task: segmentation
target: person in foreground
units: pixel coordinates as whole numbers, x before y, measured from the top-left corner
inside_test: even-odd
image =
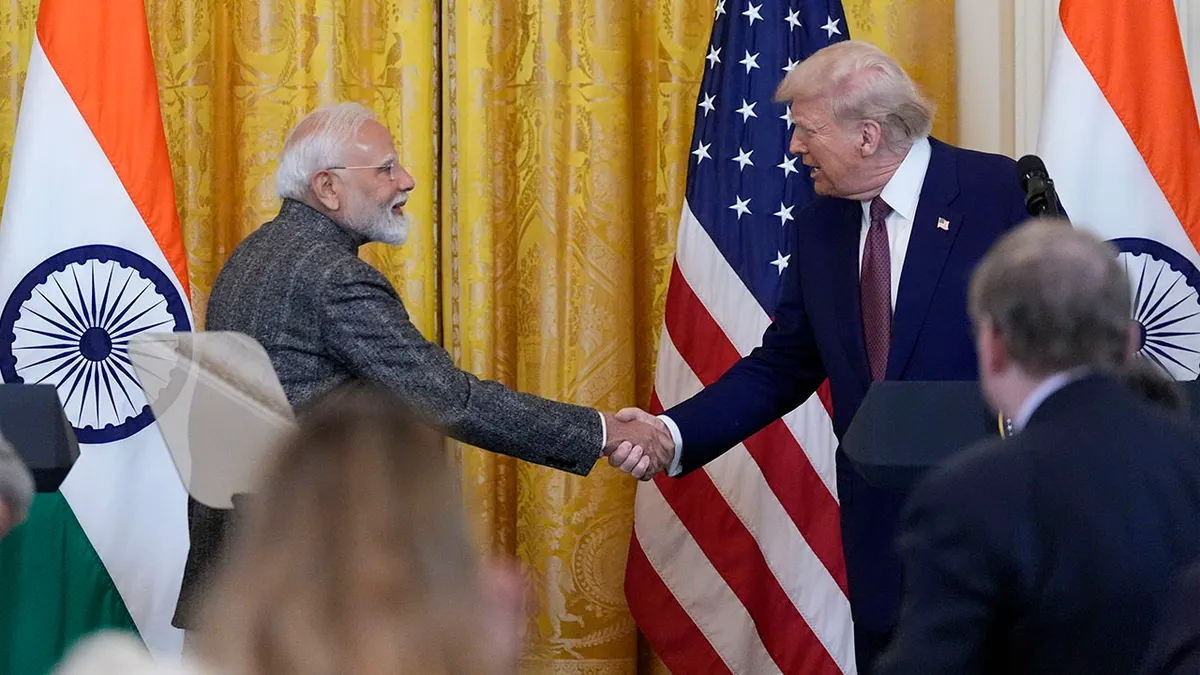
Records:
[[[34,483],[33,478],[13,447],[0,434],[0,539],[4,538],[6,534],[26,520],[34,493]]]
[[[633,408],[619,412],[619,419],[644,419],[671,433],[676,454],[670,475],[682,475],[701,467],[805,401],[827,377],[831,385],[834,433],[841,439],[872,383],[879,380],[976,380],[976,359],[966,307],[966,287],[970,271],[1000,235],[1028,218],[1013,159],[960,149],[930,138],[933,108],[897,62],[867,42],[845,41],[820,50],[794,68],[777,89],[777,100],[790,102],[795,128],[790,149],[809,168],[818,198],[801,211],[774,321],[763,336],[761,345],[707,388],[656,418]],[[894,622],[901,588],[899,565],[891,547],[903,495],[868,484],[839,450],[836,460],[843,542],[859,672],[864,675],[888,639]],[[626,452],[617,451],[609,462],[625,461]]]
[[[886,675],[1003,673],[1104,675],[1134,673],[1147,650],[1160,606],[1175,575],[1200,554],[1200,444],[1182,419],[1130,390],[1118,374],[1135,350],[1139,331],[1131,321],[1130,284],[1113,248],[1087,232],[1036,220],[1003,238],[975,271],[969,292],[983,394],[994,408],[1014,411],[1015,437],[981,443],[953,457],[917,484],[906,507],[898,543],[904,565],[905,591],[895,639],[876,669]]]
[[[279,443],[260,490],[253,495],[232,533],[229,554],[199,610],[193,650],[182,667],[152,669],[132,636],[123,640],[105,636],[81,648],[56,675],[210,672],[225,675],[316,675],[339,672],[360,675],[514,675],[517,671],[525,624],[522,580],[514,565],[480,562],[470,541],[463,509],[438,437],[389,392],[366,385],[337,390],[300,415],[297,428]]]
[[[660,454],[670,443],[668,435],[640,422],[624,422],[585,407],[547,400],[478,378],[457,368],[445,350],[425,338],[410,321],[401,299],[384,276],[358,256],[358,247],[370,241],[399,245],[406,239],[409,224],[404,209],[415,181],[399,163],[392,136],[371,111],[354,102],[323,107],[305,117],[288,136],[277,170],[277,190],[283,201],[279,214],[241,242],[219,274],[210,297],[206,315],[208,331],[241,331],[264,346],[292,407],[301,411],[314,397],[350,380],[374,382],[396,393],[432,426],[465,443],[586,476],[599,458],[626,441],[632,444],[617,465],[644,479],[668,464],[671,456]],[[221,544],[226,513],[189,501],[190,548],[174,622],[177,627],[189,628],[188,611]]]

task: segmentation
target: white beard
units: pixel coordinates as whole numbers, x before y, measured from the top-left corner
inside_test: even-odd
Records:
[[[401,245],[406,242],[409,230],[409,220],[407,214],[395,214],[392,210],[394,206],[406,204],[409,193],[405,192],[390,202],[383,204],[373,204],[363,195],[363,207],[352,212],[347,212],[345,219],[346,226],[364,237],[369,241],[385,243],[391,245]]]

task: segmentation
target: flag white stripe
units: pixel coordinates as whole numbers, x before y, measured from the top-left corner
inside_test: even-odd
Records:
[[[662,581],[733,673],[773,674],[780,671],[763,644],[748,613],[685,528],[680,522],[653,482],[639,483],[635,511],[635,534],[648,560],[658,573]]]
[[[1038,148],[1074,225],[1092,230],[1105,239],[1133,236],[1159,241],[1188,258],[1195,266],[1200,267],[1200,257],[1132,139],[1060,26],[1053,43],[1052,61]]]
[[[743,444],[739,444],[704,467],[709,476],[732,510],[754,538],[769,567],[794,606],[844,672],[853,672],[854,656],[852,635],[847,629],[851,622],[849,601],[823,563],[817,556],[769,486],[760,468]],[[675,348],[669,334],[664,330],[659,355],[659,370],[678,374],[671,386],[683,385],[682,389],[668,389],[663,382],[657,384],[660,397],[684,401],[702,389],[702,385]],[[695,613],[687,597],[676,597],[690,614]]]
[[[743,357],[761,344],[763,333],[770,324],[770,320],[696,218],[685,200],[676,257],[682,275],[706,309]],[[832,495],[837,496],[835,452],[838,444],[828,415],[819,398],[813,395],[798,408],[783,416],[783,420],[802,447],[814,469]],[[661,374],[665,370],[660,363],[656,372]]]
[[[0,295],[6,298],[22,275],[41,261],[69,247],[90,244],[113,244],[137,253],[162,269],[183,295],[179,283],[112,166],[35,39],[25,83],[0,236]],[[147,645],[156,651],[178,654],[182,644],[182,632],[170,626],[188,547],[186,495],[156,426],[151,425],[129,439],[104,445],[82,445],[80,457],[61,488],[76,517],[107,570]],[[46,186],[60,186],[61,190],[51,191]]]

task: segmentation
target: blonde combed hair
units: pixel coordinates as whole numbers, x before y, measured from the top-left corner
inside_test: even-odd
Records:
[[[935,107],[921,92],[918,86],[897,62],[873,44],[864,41],[848,40],[822,48],[793,68],[777,88],[775,100],[781,102],[794,100],[826,100],[834,118],[840,121],[871,120],[881,125],[886,143],[893,148],[908,148],[915,139],[930,135]]]
[[[237,523],[232,548],[203,609],[197,644],[201,658],[228,675],[320,675],[474,674],[487,672],[486,656],[478,646],[480,592],[477,560],[469,540],[462,510],[437,435],[418,424],[391,395],[358,387],[328,399],[300,418],[298,429],[283,441],[262,490],[252,497],[244,521]]]

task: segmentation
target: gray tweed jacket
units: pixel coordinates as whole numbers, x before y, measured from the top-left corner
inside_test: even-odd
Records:
[[[425,339],[410,320],[400,297],[383,275],[357,256],[362,240],[303,203],[286,199],[277,217],[243,240],[218,275],[207,308],[207,330],[243,332],[260,342],[268,354],[292,406],[298,410],[332,388],[352,380],[371,381],[387,387],[405,399],[432,426],[467,444],[586,476],[600,455],[603,434],[601,417],[592,409],[553,401],[518,392],[459,370],[443,348]],[[180,628],[195,628],[189,618],[221,549],[229,512],[212,509],[193,501],[189,503],[190,548],[174,622]]]

